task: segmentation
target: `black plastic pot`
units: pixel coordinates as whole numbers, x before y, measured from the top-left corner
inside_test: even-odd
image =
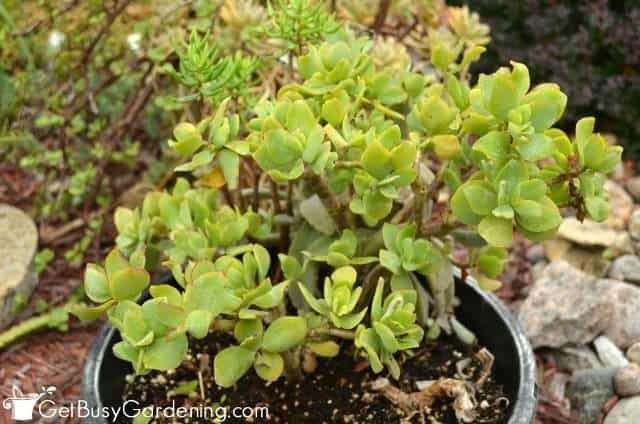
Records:
[[[456,293],[462,304],[457,310],[457,318],[476,334],[481,344],[487,347],[495,356],[494,370],[499,383],[503,384],[507,396],[512,400],[508,424],[530,424],[534,421],[536,406],[535,361],[531,347],[520,326],[507,309],[494,295],[484,292],[471,283],[463,283],[458,279]],[[122,396],[125,384],[125,375],[132,372],[129,364],[114,357],[111,347],[120,339],[114,327],[107,325],[100,332],[89,354],[83,373],[83,399],[87,401],[89,408],[119,407],[122,403]],[[106,424],[110,421],[103,418],[89,418],[83,422],[90,424]],[[124,424],[126,420],[117,420]]]

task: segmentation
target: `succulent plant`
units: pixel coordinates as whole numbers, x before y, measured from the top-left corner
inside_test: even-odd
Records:
[[[235,342],[214,355],[214,376],[218,385],[230,387],[252,368],[266,381],[301,375],[301,356],[335,357],[344,347],[360,354],[377,374],[387,369],[394,379],[400,376],[401,364],[425,338],[435,339],[442,331],[452,332],[469,343],[471,333],[455,319],[454,262],[466,269],[484,289],[497,290],[515,230],[535,241],[552,236],[561,222],[560,207],[573,206],[580,217],[605,218],[609,211],[602,189],[603,176],[619,162],[621,149],[607,144],[594,130],[593,119],[581,120],[573,141],[553,126],[563,114],[567,98],[555,84],[543,84],[531,89],[527,66],[514,62],[471,85],[466,76],[469,65],[482,54],[486,33],[464,8],[449,16],[453,32],[434,35],[430,52],[431,74],[423,75],[418,68],[381,69],[371,55],[371,41],[343,28],[322,36],[332,20],[324,15],[293,25],[289,15],[305,17],[310,4],[303,0],[271,9],[270,33],[285,40],[306,24],[310,33],[303,48],[288,40],[301,79],[282,86],[276,95],[242,111],[243,104],[221,100],[210,116],[195,124],[179,123],[170,144],[185,161],[175,169],[182,173],[171,191],[149,193],[141,209],[116,211],[119,248],[108,255],[104,266],[88,265],[84,289],[97,306],[78,306],[75,313],[86,319],[106,313],[124,337],[115,354],[133,363],[137,372],[176,368],[185,354],[189,337],[202,338],[215,331],[233,334]],[[161,267],[171,271],[177,285],[150,285],[151,299],[136,303],[150,282],[149,273]],[[466,260],[460,263],[452,255],[454,241],[468,246]],[[452,195],[445,202],[437,195],[445,185]],[[203,69],[214,61],[203,57]],[[201,69],[197,63],[183,68]]]

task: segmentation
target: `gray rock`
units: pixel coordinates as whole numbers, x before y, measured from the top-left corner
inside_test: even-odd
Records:
[[[605,248],[601,246],[581,246],[561,238],[557,238],[543,242],[546,257],[551,261],[563,260],[580,270],[597,277],[601,277],[605,275],[610,266],[610,261],[606,259],[604,254]]]
[[[603,302],[608,303],[614,308],[614,316],[604,334],[622,349],[626,349],[632,344],[640,339],[640,289],[636,286],[615,280],[605,279],[601,279],[596,283],[605,287]]]
[[[599,358],[605,367],[626,367],[629,363],[624,354],[610,339],[605,336],[599,336],[594,341],[594,345]]]
[[[624,367],[619,369],[614,376],[614,387],[618,395],[625,397],[639,395],[640,393],[640,365],[632,363]]]
[[[611,278],[636,283],[640,283],[640,257],[633,255],[624,255],[615,259],[608,272],[608,276]]]
[[[607,180],[604,184],[604,188],[608,195],[611,206],[611,212],[605,223],[615,229],[621,230],[625,229],[634,205],[631,197],[623,187],[611,180]]]
[[[633,246],[629,234],[605,222],[599,223],[589,219],[586,219],[582,222],[573,217],[569,217],[564,219],[558,230],[558,235],[563,238],[583,246],[600,246],[610,248],[623,253],[633,253]]]
[[[626,181],[626,188],[628,192],[636,201],[640,201],[640,176],[636,176],[638,177],[633,177]]]
[[[546,269],[543,277],[536,281],[529,295],[521,307],[518,316],[534,348],[542,346],[559,347],[569,344],[585,344],[590,342],[598,335],[605,331],[611,323],[614,312],[612,305],[602,301],[603,289],[597,285],[595,278],[576,269],[564,261],[558,261],[550,264]]]
[[[637,396],[620,400],[609,413],[605,419],[603,424],[637,424],[640,416],[640,396]]]
[[[626,354],[627,359],[632,362],[638,364],[640,364],[640,342],[637,342],[630,346],[627,351]]]
[[[535,244],[527,249],[526,256],[527,260],[531,263],[534,264],[543,260],[545,257],[544,247],[540,244]]]
[[[534,281],[538,280],[540,278],[544,275],[545,270],[549,263],[545,260],[535,263],[530,269],[530,273],[533,280]]]
[[[616,368],[603,368],[601,369],[578,371],[570,378],[567,388],[567,395],[578,414],[577,424],[595,424],[600,422],[601,410],[608,399],[614,395],[613,378],[617,370]]]
[[[553,356],[559,369],[565,370],[574,373],[581,370],[600,368],[604,367],[602,363],[594,351],[587,346],[581,345],[579,346],[566,346],[553,351]]]
[[[0,204],[0,328],[9,324],[15,315],[15,302],[19,299],[28,299],[38,281],[33,262],[37,250],[38,234],[35,224],[25,213],[18,209],[6,204]]]
[[[520,308],[518,316],[533,346],[559,347],[571,344],[585,344],[594,340],[597,336],[604,334],[619,347],[624,349],[635,341],[640,340],[640,288],[623,282],[609,279],[598,279],[576,269],[564,261],[555,261],[548,266],[540,279],[535,282],[529,295]]]
[[[628,228],[631,237],[636,240],[640,240],[640,209],[636,209],[632,214],[629,221]]]

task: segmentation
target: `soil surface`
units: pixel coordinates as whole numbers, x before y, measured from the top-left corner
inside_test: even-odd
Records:
[[[172,404],[189,407],[203,405],[233,407],[268,407],[269,419],[256,417],[253,422],[301,423],[400,423],[404,417],[404,413],[379,393],[370,389],[370,382],[382,376],[388,377],[393,385],[408,393],[417,391],[416,382],[444,377],[459,378],[456,363],[467,359],[471,362],[462,370],[471,382],[475,382],[482,369],[482,364],[474,355],[481,347],[466,348],[451,337],[444,337],[437,341],[428,343],[402,366],[403,374],[398,382],[383,374],[375,375],[357,358],[345,348],[335,359],[319,359],[317,371],[298,382],[291,382],[281,378],[268,386],[251,370],[234,388],[224,389],[217,386],[213,380],[210,364],[216,352],[229,345],[229,338],[211,335],[202,341],[192,340],[189,358],[181,367],[172,372],[153,372],[144,376],[131,377],[124,396],[125,400],[136,400],[141,405],[168,406]],[[490,375],[481,391],[476,393],[477,411],[476,423],[504,423],[508,402],[501,386]],[[457,423],[451,399],[440,399],[421,417],[418,413],[408,422],[417,423]],[[176,388],[194,387],[191,396],[175,394]],[[214,422],[210,419],[183,419],[179,422],[189,423]],[[228,418],[226,422],[252,422],[252,420]],[[152,421],[160,423],[176,422],[166,418]],[[204,403],[200,393],[205,395]]]

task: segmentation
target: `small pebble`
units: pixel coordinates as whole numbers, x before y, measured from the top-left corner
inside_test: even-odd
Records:
[[[640,394],[640,365],[633,363],[629,364],[629,365],[618,370],[614,377],[614,386],[616,391],[619,395],[624,397],[637,395]]]
[[[640,342],[637,342],[630,346],[627,351],[626,356],[628,360],[637,364],[640,364]]]

